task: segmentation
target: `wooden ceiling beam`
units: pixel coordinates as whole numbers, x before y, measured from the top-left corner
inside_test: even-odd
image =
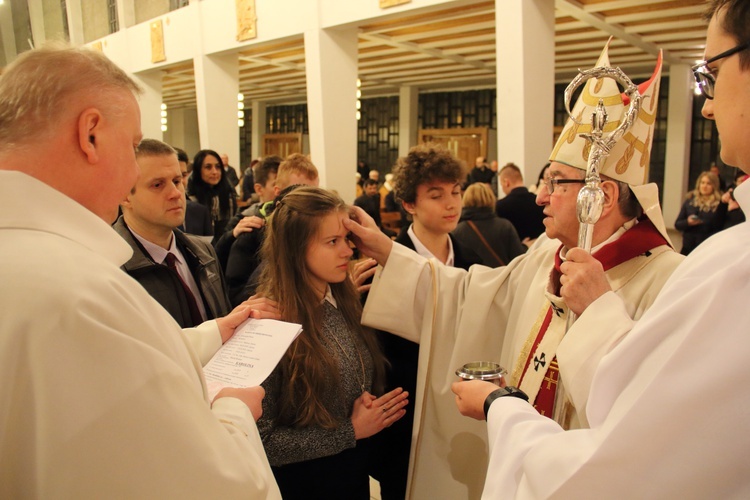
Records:
[[[659,54],[659,48],[653,44],[645,41],[638,35],[627,31],[623,26],[607,23],[603,16],[596,13],[586,12],[582,4],[574,0],[555,0],[555,5],[558,10],[589,24],[594,27],[608,34],[621,39],[655,56]],[[663,51],[663,57],[666,62],[673,63],[679,63],[680,61],[672,56],[669,52]]]
[[[360,33],[360,37],[372,40],[376,40],[384,44],[412,52],[420,53],[440,59],[448,60],[460,64],[486,70],[487,66],[483,63],[474,61],[470,61],[463,57],[458,55],[449,55],[438,49],[426,48],[412,42],[406,42],[398,41],[390,37],[384,35]]]
[[[681,7],[662,11],[650,11],[634,13],[624,15],[608,16],[604,18],[608,23],[619,24],[637,21],[644,21],[650,19],[654,19],[667,18],[686,15],[693,15],[700,18],[705,10],[705,5],[697,5],[693,6]]]
[[[643,4],[642,0],[610,0],[612,1],[596,2],[591,2],[583,1],[583,9],[587,12],[594,13],[625,8],[629,8]],[[649,0],[649,4],[655,4],[672,2],[674,0]]]
[[[429,23],[438,20],[449,18],[459,18],[474,15],[478,12],[490,12],[494,14],[495,5],[494,0],[465,6],[457,7],[412,15],[407,15],[392,19],[371,23],[361,26],[361,29],[366,32],[381,32],[401,27]]]
[[[299,71],[305,72],[305,65],[288,62],[278,61],[272,59],[259,57],[252,57],[240,55],[239,60],[253,63],[260,64]]]

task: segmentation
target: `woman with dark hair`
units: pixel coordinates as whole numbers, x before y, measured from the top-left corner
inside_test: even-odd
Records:
[[[229,183],[225,176],[224,165],[218,153],[211,150],[201,150],[194,157],[193,164],[192,181],[190,185],[189,199],[198,202],[207,207],[211,215],[214,236],[213,241],[217,241],[223,233],[228,222],[237,210],[236,193]]]
[[[689,193],[687,198],[682,207],[675,222],[675,228],[683,233],[683,244],[680,254],[687,255],[700,244],[714,234],[720,231],[723,227],[727,211],[727,204],[721,202],[721,194],[718,177],[713,172],[705,171],[700,174],[696,182],[695,189]]]

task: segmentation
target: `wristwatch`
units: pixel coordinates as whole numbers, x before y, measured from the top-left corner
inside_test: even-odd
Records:
[[[529,397],[521,390],[515,387],[511,386],[505,386],[507,387],[500,388],[490,393],[485,400],[484,404],[484,408],[485,420],[487,419],[488,412],[492,403],[497,399],[503,397],[509,396],[519,398],[528,401]]]

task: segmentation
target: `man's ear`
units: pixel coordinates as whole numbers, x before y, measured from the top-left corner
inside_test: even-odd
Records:
[[[95,108],[88,108],[79,115],[78,122],[78,143],[81,150],[91,164],[98,163],[100,158],[97,146],[97,137],[101,134],[101,130],[103,119],[101,112]]]
[[[131,193],[129,192],[125,199],[124,199],[120,202],[120,206],[124,209],[124,208],[128,208],[128,209],[132,208],[131,197]]]
[[[402,205],[407,212],[408,213],[412,215],[414,215],[416,210],[415,209],[415,203],[402,202]]]
[[[264,186],[259,183],[255,183],[254,185],[254,189],[255,193],[259,195],[262,193],[263,187]]]
[[[619,187],[615,181],[605,180],[607,181],[602,181],[601,186],[605,196],[604,203],[602,211],[602,216],[614,209],[616,210],[618,206],[619,194]]]

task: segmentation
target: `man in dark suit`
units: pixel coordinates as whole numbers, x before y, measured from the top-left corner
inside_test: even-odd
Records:
[[[182,174],[175,150],[165,143],[151,139],[144,139],[139,146],[135,157],[141,171],[136,184],[121,205],[123,214],[112,226],[133,249],[133,256],[123,265],[123,269],[143,286],[174,318],[183,327],[193,327],[207,320],[221,317],[231,312],[225,282],[212,246],[198,237],[183,233],[176,228],[182,224],[185,213],[185,193]]]
[[[545,217],[543,211],[544,207],[536,204],[536,196],[528,191],[524,185],[523,178],[519,167],[512,163],[507,163],[498,174],[500,187],[506,196],[502,199],[498,200],[496,204],[496,212],[498,216],[509,220],[515,227],[520,239],[527,244],[534,240],[545,231],[543,221]]]
[[[491,185],[492,181],[496,174],[488,165],[485,157],[477,157],[475,161],[475,165],[470,172],[468,181],[466,186],[479,182]]]
[[[374,219],[377,225],[382,228],[380,213],[380,195],[378,191],[378,181],[371,179],[366,179],[363,184],[364,194],[355,199],[354,205],[361,208]]]
[[[233,188],[236,188],[239,183],[239,178],[236,170],[233,166],[229,165],[229,159],[227,153],[220,154],[221,159],[224,164],[225,173],[228,181]]]

